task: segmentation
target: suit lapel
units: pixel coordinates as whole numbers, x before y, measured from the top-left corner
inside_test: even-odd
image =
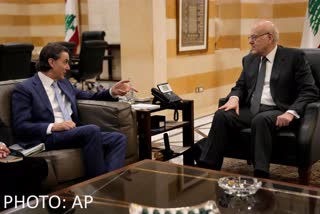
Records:
[[[270,91],[273,98],[275,97],[275,86],[280,76],[281,69],[283,66],[284,61],[285,63],[285,56],[283,52],[283,49],[279,46],[278,45],[277,51],[275,56],[271,73],[270,82]]]
[[[259,71],[260,59],[260,57],[255,57],[255,58],[252,65],[253,67],[250,69],[254,71],[253,74],[253,85],[254,87],[252,88],[256,88],[255,87],[256,84]]]
[[[57,82],[59,87],[62,92],[66,95],[70,102],[72,102],[70,93],[69,92],[66,88],[64,84],[63,84],[59,81]]]
[[[250,64],[250,66],[248,70],[250,71],[250,75],[249,81],[250,81],[248,85],[249,87],[248,96],[248,100],[250,99],[255,88],[259,71],[260,57],[256,56],[258,57],[254,57],[254,58]]]
[[[33,78],[33,83],[36,90],[36,91],[40,97],[43,102],[43,103],[48,109],[52,114],[53,116],[53,110],[49,99],[42,83],[37,73]]]
[[[63,85],[59,80],[58,83],[58,85],[61,90],[65,95],[67,97],[71,104],[72,111],[75,112],[76,112],[76,103],[71,94],[70,90],[67,89],[64,83]]]

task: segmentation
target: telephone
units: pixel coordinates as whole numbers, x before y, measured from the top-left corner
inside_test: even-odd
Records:
[[[161,104],[169,104],[182,101],[181,100],[181,98],[174,93],[168,83],[157,84],[158,89],[154,88],[151,89],[151,92],[154,97],[153,102],[154,105],[157,101],[160,101]]]

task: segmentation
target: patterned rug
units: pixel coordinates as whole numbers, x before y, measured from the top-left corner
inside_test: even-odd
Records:
[[[285,166],[281,165],[271,164],[270,169],[270,179],[275,180],[298,184],[299,183],[298,178],[298,169],[295,167]],[[225,158],[223,164],[222,171],[230,172],[240,174],[246,175],[253,176],[253,169],[252,165],[247,165],[247,161],[243,160],[229,158]],[[312,174],[310,180],[310,186],[313,186],[320,187],[320,160],[313,165],[312,170]]]

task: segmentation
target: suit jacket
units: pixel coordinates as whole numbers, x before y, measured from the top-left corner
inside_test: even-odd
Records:
[[[36,75],[28,79],[17,85],[12,94],[12,125],[16,138],[16,142],[24,146],[30,146],[44,142],[47,136],[46,132],[49,124],[55,121],[52,107],[42,83],[38,75]],[[90,93],[76,89],[67,79],[58,80],[58,86],[69,100],[71,103],[71,107],[73,112],[72,117],[73,121],[78,125],[80,125],[76,101],[79,99],[106,100],[116,100],[110,94],[108,89],[97,93]]]
[[[319,99],[318,94],[318,89],[315,84],[310,67],[305,58],[304,52],[298,49],[285,48],[278,46],[271,73],[270,82],[270,89],[271,95],[278,108],[283,111],[291,110],[295,110],[299,115],[303,115],[305,105],[308,103],[313,102]],[[242,72],[234,87],[232,89],[229,96],[239,96],[240,105],[245,105],[249,106],[250,104],[251,97],[254,91],[257,79],[260,60],[260,56],[254,55],[250,53],[242,59],[243,68]]]

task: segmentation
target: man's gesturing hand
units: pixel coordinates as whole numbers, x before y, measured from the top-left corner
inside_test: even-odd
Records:
[[[54,123],[51,130],[52,130],[52,132],[60,131],[64,131],[72,129],[76,127],[76,125],[73,121],[69,120],[67,121],[66,121],[59,123]]]
[[[278,116],[277,115],[276,126],[280,127],[287,126],[288,126],[290,122],[294,119],[294,115],[287,112],[286,112],[282,114]]]
[[[219,107],[219,110],[222,109],[225,111],[229,111],[230,110],[235,109],[236,114],[240,115],[239,114],[239,98],[237,97],[230,97],[228,101],[223,106]]]
[[[131,90],[135,91],[136,93],[137,91],[137,90],[131,86],[129,84],[130,81],[128,80],[122,80],[116,83],[116,84],[112,86],[111,91],[112,89],[112,94],[116,96],[117,95],[124,96],[125,94]]]

